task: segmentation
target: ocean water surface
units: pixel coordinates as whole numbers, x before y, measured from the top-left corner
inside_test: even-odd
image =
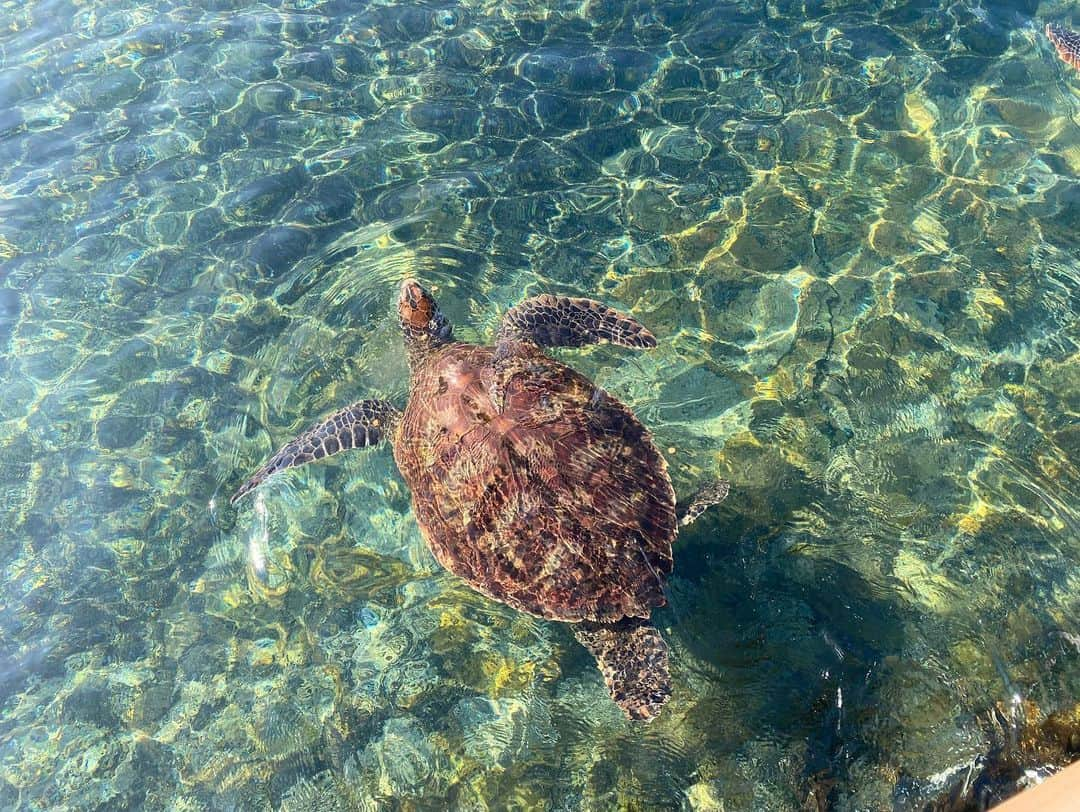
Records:
[[[978,808],[1080,752],[1080,182],[1080,74],[1056,59],[1041,29],[1075,19],[1071,3],[640,0],[466,2],[13,0],[0,5],[0,809],[209,810],[485,809],[894,810]],[[358,397],[406,398],[406,369],[393,306],[404,277],[425,279],[465,340],[487,342],[506,308],[541,291],[592,297],[634,313],[660,340],[648,353],[601,346],[555,353],[629,405],[654,432],[681,496],[715,475],[732,481],[732,495],[679,538],[667,606],[653,616],[670,644],[675,694],[656,723],[630,725],[610,701],[594,663],[566,629],[487,601],[441,570],[425,547],[388,448],[349,453],[279,478],[235,510],[226,498],[279,443]]]

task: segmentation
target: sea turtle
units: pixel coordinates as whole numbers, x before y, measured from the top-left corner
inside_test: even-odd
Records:
[[[630,719],[653,719],[671,693],[667,645],[649,619],[652,608],[664,605],[664,579],[672,570],[672,544],[677,532],[676,500],[665,462],[646,429],[625,405],[567,366],[543,354],[542,347],[576,347],[604,341],[630,348],[656,347],[655,337],[633,318],[593,300],[542,295],[526,300],[503,315],[494,348],[454,341],[451,325],[429,293],[415,280],[404,281],[397,306],[410,370],[410,396],[403,412],[382,400],[361,400],[342,409],[281,448],[231,498],[234,503],[275,472],[390,438],[398,467],[411,489],[416,519],[437,561],[483,594],[533,615],[572,623],[575,635],[596,658],[612,697]],[[685,524],[728,494],[728,483],[716,480],[703,488],[681,518]]]
[[[1048,23],[1045,28],[1045,33],[1061,59],[1066,63],[1080,70],[1080,35],[1076,32],[1053,23]]]

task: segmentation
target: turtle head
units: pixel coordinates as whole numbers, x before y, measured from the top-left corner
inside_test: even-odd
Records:
[[[410,357],[427,352],[431,349],[446,343],[452,340],[452,327],[448,319],[441,312],[431,294],[414,279],[407,279],[402,283],[398,303],[399,320]]]

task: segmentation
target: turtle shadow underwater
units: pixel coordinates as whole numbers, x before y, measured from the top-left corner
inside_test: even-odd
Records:
[[[710,752],[730,753],[738,759],[772,758],[790,765],[788,774],[777,778],[792,796],[784,801],[805,809],[835,808],[835,787],[848,780],[851,766],[883,746],[874,721],[849,709],[883,706],[882,674],[903,667],[901,653],[909,649],[908,625],[917,620],[915,614],[856,571],[840,562],[796,554],[785,540],[785,524],[773,515],[753,514],[754,494],[738,493],[738,502],[706,515],[680,539],[675,573],[669,585],[669,603],[653,617],[665,631],[680,661],[675,698],[692,697],[693,707],[682,723],[697,732],[685,734]],[[727,775],[723,795],[738,807],[741,797],[749,809],[760,803],[755,784]],[[782,757],[769,750],[783,742],[791,749]]]

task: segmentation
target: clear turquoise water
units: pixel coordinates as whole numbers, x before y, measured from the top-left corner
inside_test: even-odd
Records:
[[[71,2],[0,2],[0,807],[34,809],[904,809],[1009,791],[1019,770],[1064,764],[1080,685],[1080,445],[1079,76],[1053,58],[1040,27],[1070,20],[1068,4],[769,2],[413,3]],[[656,615],[672,649],[675,695],[660,720],[644,729],[622,721],[591,662],[566,630],[484,601],[438,568],[420,539],[406,491],[386,450],[346,455],[276,482],[237,514],[222,499],[277,445],[324,414],[363,395],[404,398],[404,365],[392,310],[397,281],[412,274],[428,281],[465,339],[488,340],[501,312],[527,294],[546,291],[592,296],[632,311],[661,338],[647,355],[599,348],[560,354],[638,411],[667,451],[679,493],[716,474],[734,483],[731,498],[680,538],[668,607]]]

